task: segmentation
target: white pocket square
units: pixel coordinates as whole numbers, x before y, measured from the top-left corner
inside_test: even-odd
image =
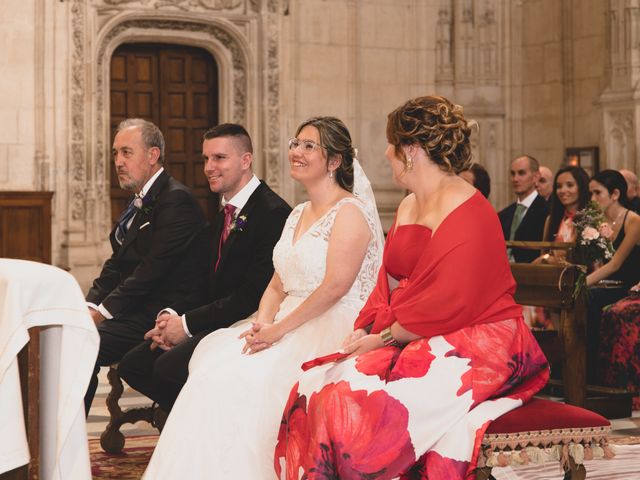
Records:
[[[139,227],[139,230],[141,230],[151,224],[149,223],[151,222],[147,222],[145,223]]]

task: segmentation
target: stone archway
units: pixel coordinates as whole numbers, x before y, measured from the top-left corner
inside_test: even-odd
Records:
[[[257,171],[276,191],[283,187],[281,164],[281,139],[279,54],[280,15],[279,0],[271,0],[260,3],[249,1],[244,12],[234,17],[213,12],[187,14],[163,9],[157,6],[143,10],[125,5],[105,11],[76,0],[71,5],[71,26],[69,104],[69,138],[68,175],[65,188],[67,195],[67,226],[61,248],[68,267],[73,268],[81,281],[86,281],[84,270],[91,271],[85,275],[91,278],[105,257],[109,227],[109,188],[107,179],[110,137],[109,126],[109,65],[112,53],[120,44],[152,41],[193,46],[205,49],[214,57],[219,67],[219,92],[220,120],[242,123],[252,131],[258,159]]]

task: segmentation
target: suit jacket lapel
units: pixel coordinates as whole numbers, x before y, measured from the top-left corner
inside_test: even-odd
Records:
[[[251,221],[251,213],[258,203],[258,198],[260,197],[263,186],[262,181],[260,186],[254,191],[243,208],[236,217],[236,219],[244,215],[247,223]],[[234,244],[238,236],[244,233],[236,229],[230,233],[230,234],[223,246],[220,257],[220,262],[218,266],[217,272],[221,271],[226,259]],[[220,228],[220,234],[222,229],[222,224]],[[219,235],[215,238],[219,239]]]
[[[151,212],[146,213],[143,211],[138,211],[134,217],[126,236],[120,248],[122,251],[131,244],[137,236],[140,226],[151,219]],[[145,196],[145,198],[150,197],[145,203],[153,208],[153,206],[156,202],[156,198],[168,182],[169,180],[169,176],[165,169],[158,177]]]
[[[515,212],[515,203],[509,206],[507,211],[505,217],[504,235],[506,240],[509,240],[510,233],[512,222],[513,224],[513,219]]]
[[[220,238],[222,234],[222,230],[224,223],[224,215],[221,210],[213,219],[212,231],[211,240],[212,238],[211,246],[213,253],[211,257],[212,259],[212,267],[214,267],[218,261],[219,251],[218,252],[219,246]]]
[[[133,242],[137,236],[140,226],[145,222],[148,215],[143,213],[142,211],[138,211],[135,215],[129,228],[122,244],[120,248],[123,250],[129,246]]]
[[[538,194],[530,206],[525,212],[520,224],[518,227],[517,232],[527,228],[526,227],[532,220],[537,213],[539,207],[538,198],[541,198]]]

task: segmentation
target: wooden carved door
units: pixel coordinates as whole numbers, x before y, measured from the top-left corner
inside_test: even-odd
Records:
[[[127,118],[138,117],[153,121],[161,130],[165,138],[165,168],[169,174],[191,188],[210,220],[217,212],[218,198],[210,192],[203,172],[202,139],[204,132],[218,123],[218,75],[216,62],[207,51],[198,48],[158,44],[124,44],[114,52],[111,62],[111,143],[118,123]],[[111,161],[111,214],[113,223],[124,209],[131,194],[120,189],[114,166]]]

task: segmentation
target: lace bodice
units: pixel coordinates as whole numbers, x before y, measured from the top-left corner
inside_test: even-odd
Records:
[[[300,235],[296,243],[292,244],[295,230],[301,215],[305,207],[309,202],[297,205],[291,213],[286,222],[280,239],[274,248],[273,259],[275,269],[281,279],[285,292],[289,295],[301,297],[307,297],[320,285],[324,278],[326,269],[326,259],[328,248],[328,243],[337,212],[341,206],[347,203],[352,203],[359,207],[366,219],[373,233],[376,227],[360,200],[352,197],[347,197],[338,202],[306,231]],[[372,238],[369,243],[366,256],[355,280],[349,291],[340,301],[358,310],[364,305],[375,284],[380,266],[383,245],[378,245],[377,236],[372,233]]]

